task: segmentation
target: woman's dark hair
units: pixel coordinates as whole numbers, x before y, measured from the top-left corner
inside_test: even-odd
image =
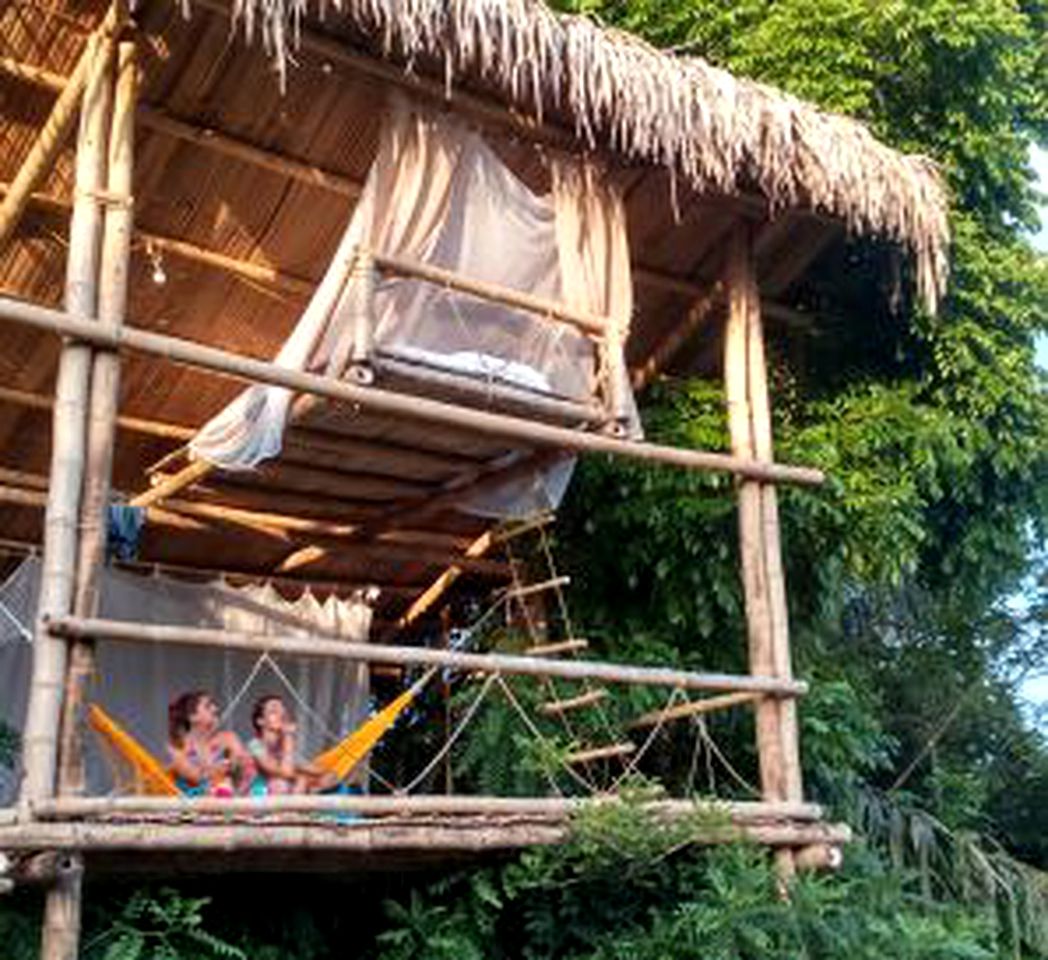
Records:
[[[252,709],[251,716],[251,724],[256,734],[261,734],[262,730],[262,720],[267,704],[273,701],[280,701],[282,698],[274,694],[269,694],[261,697],[256,701]]]
[[[204,691],[198,690],[184,693],[171,702],[168,709],[169,733],[170,741],[176,746],[181,747],[185,736],[191,728],[190,719],[195,712],[200,702],[209,695]]]

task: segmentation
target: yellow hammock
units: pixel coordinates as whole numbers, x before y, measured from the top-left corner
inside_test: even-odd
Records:
[[[181,792],[170,772],[142,745],[95,703],[88,706],[87,722],[99,737],[106,751],[119,767],[130,771],[130,776],[118,778],[118,786],[130,793],[153,796],[180,796]],[[339,782],[345,780],[356,766],[372,749],[414,699],[433,675],[431,671],[336,744],[313,759],[310,764],[319,770],[332,773]]]

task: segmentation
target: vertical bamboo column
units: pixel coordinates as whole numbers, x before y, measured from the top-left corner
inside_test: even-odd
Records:
[[[783,565],[777,490],[774,484],[760,483],[760,502],[761,537],[768,598],[774,676],[784,679],[792,679],[787,596]],[[755,454],[760,461],[773,462],[774,456],[766,357],[756,278],[751,270],[749,277],[750,282],[747,341],[747,359],[749,390]],[[799,740],[796,699],[782,698],[777,704],[782,754],[782,800],[799,801],[803,793],[799,751]]]
[[[729,243],[726,272],[729,291],[729,307],[725,338],[724,370],[729,429],[733,454],[740,457],[756,458],[749,376],[750,353],[748,346],[751,312],[754,308],[749,233],[744,225],[734,230]],[[760,482],[743,479],[738,484],[739,542],[748,643],[750,673],[771,676],[775,673],[773,628],[762,532],[762,491]],[[764,799],[774,801],[784,797],[783,756],[777,701],[762,697],[755,706],[761,786]]]
[[[623,335],[614,318],[609,318],[600,346],[600,353],[605,379],[605,404],[607,420],[607,428],[613,435],[624,435],[628,416],[627,387],[630,381],[625,359]]]
[[[37,615],[67,614],[73,606],[78,545],[78,531],[86,442],[86,416],[91,370],[91,349],[82,344],[66,343],[60,357],[53,421],[51,471],[45,527],[45,548]],[[110,68],[115,41],[106,35],[91,38],[76,153],[75,197],[72,215],[65,292],[65,308],[74,315],[94,316],[97,309],[97,287],[102,219],[99,192],[104,189],[111,87]],[[63,647],[38,626],[34,640],[33,670],[25,732],[23,803],[45,798],[54,793],[59,752],[58,737],[67,658]],[[45,901],[40,957],[44,960],[76,960],[79,945],[82,861],[74,855],[74,868],[49,889]]]
[[[51,468],[44,534],[44,555],[38,606],[39,617],[68,615],[73,606],[79,513],[86,440],[86,418],[91,360],[90,349],[83,344],[65,343],[60,357],[53,414]],[[104,184],[106,123],[109,106],[108,66],[114,44],[107,38],[92,38],[91,64],[82,105],[76,156],[76,195],[71,222],[65,294],[65,309],[77,316],[95,316],[101,211],[97,195]],[[32,674],[24,737],[22,800],[26,803],[49,796],[54,792],[61,700],[67,659],[64,644],[53,640],[46,629],[36,628]]]
[[[725,380],[733,452],[769,463],[773,458],[771,418],[759,293],[753,260],[751,235],[746,224],[733,229],[728,252],[729,315],[725,343]],[[787,679],[791,677],[786,593],[781,554],[777,492],[773,484],[744,480],[739,484],[739,526],[751,672]],[[762,793],[767,800],[800,800],[802,790],[795,700],[763,698],[755,706]],[[776,852],[776,861],[784,886],[795,870],[792,852],[785,849]]]
[[[99,323],[116,328],[123,324],[126,312],[133,216],[131,191],[133,167],[136,66],[134,41],[119,43],[113,113],[109,132],[107,185],[97,306]],[[74,606],[75,615],[90,617],[97,614],[100,571],[104,560],[114,443],[119,398],[120,360],[116,352],[98,351],[93,355],[87,428],[87,449]],[[94,670],[94,644],[79,640],[70,647],[60,743],[59,793],[79,793],[84,787],[80,716],[85,684]]]

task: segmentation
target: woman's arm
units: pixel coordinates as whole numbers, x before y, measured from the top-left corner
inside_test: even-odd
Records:
[[[295,774],[293,764],[289,765],[286,760],[286,755],[282,753],[280,758],[274,758],[264,749],[254,754],[249,754],[250,758],[259,771],[268,778],[292,779]]]
[[[177,776],[192,786],[198,786],[203,781],[207,779],[209,771],[202,765],[191,761],[186,750],[169,744],[169,752],[171,759],[171,766]]]

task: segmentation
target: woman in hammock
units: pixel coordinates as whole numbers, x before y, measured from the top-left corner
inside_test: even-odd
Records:
[[[327,791],[337,787],[337,777],[333,772],[320,769],[311,764],[301,762],[297,756],[297,730],[293,718],[280,697],[270,695],[261,697],[254,705],[251,717],[255,735],[247,745],[258,771],[258,779],[263,783],[267,794],[313,793]]]
[[[213,698],[204,691],[192,691],[181,695],[169,705],[169,749],[172,767],[179,788],[185,795],[227,797],[248,792],[255,775],[255,763],[236,734],[231,731],[218,729],[219,711]]]

